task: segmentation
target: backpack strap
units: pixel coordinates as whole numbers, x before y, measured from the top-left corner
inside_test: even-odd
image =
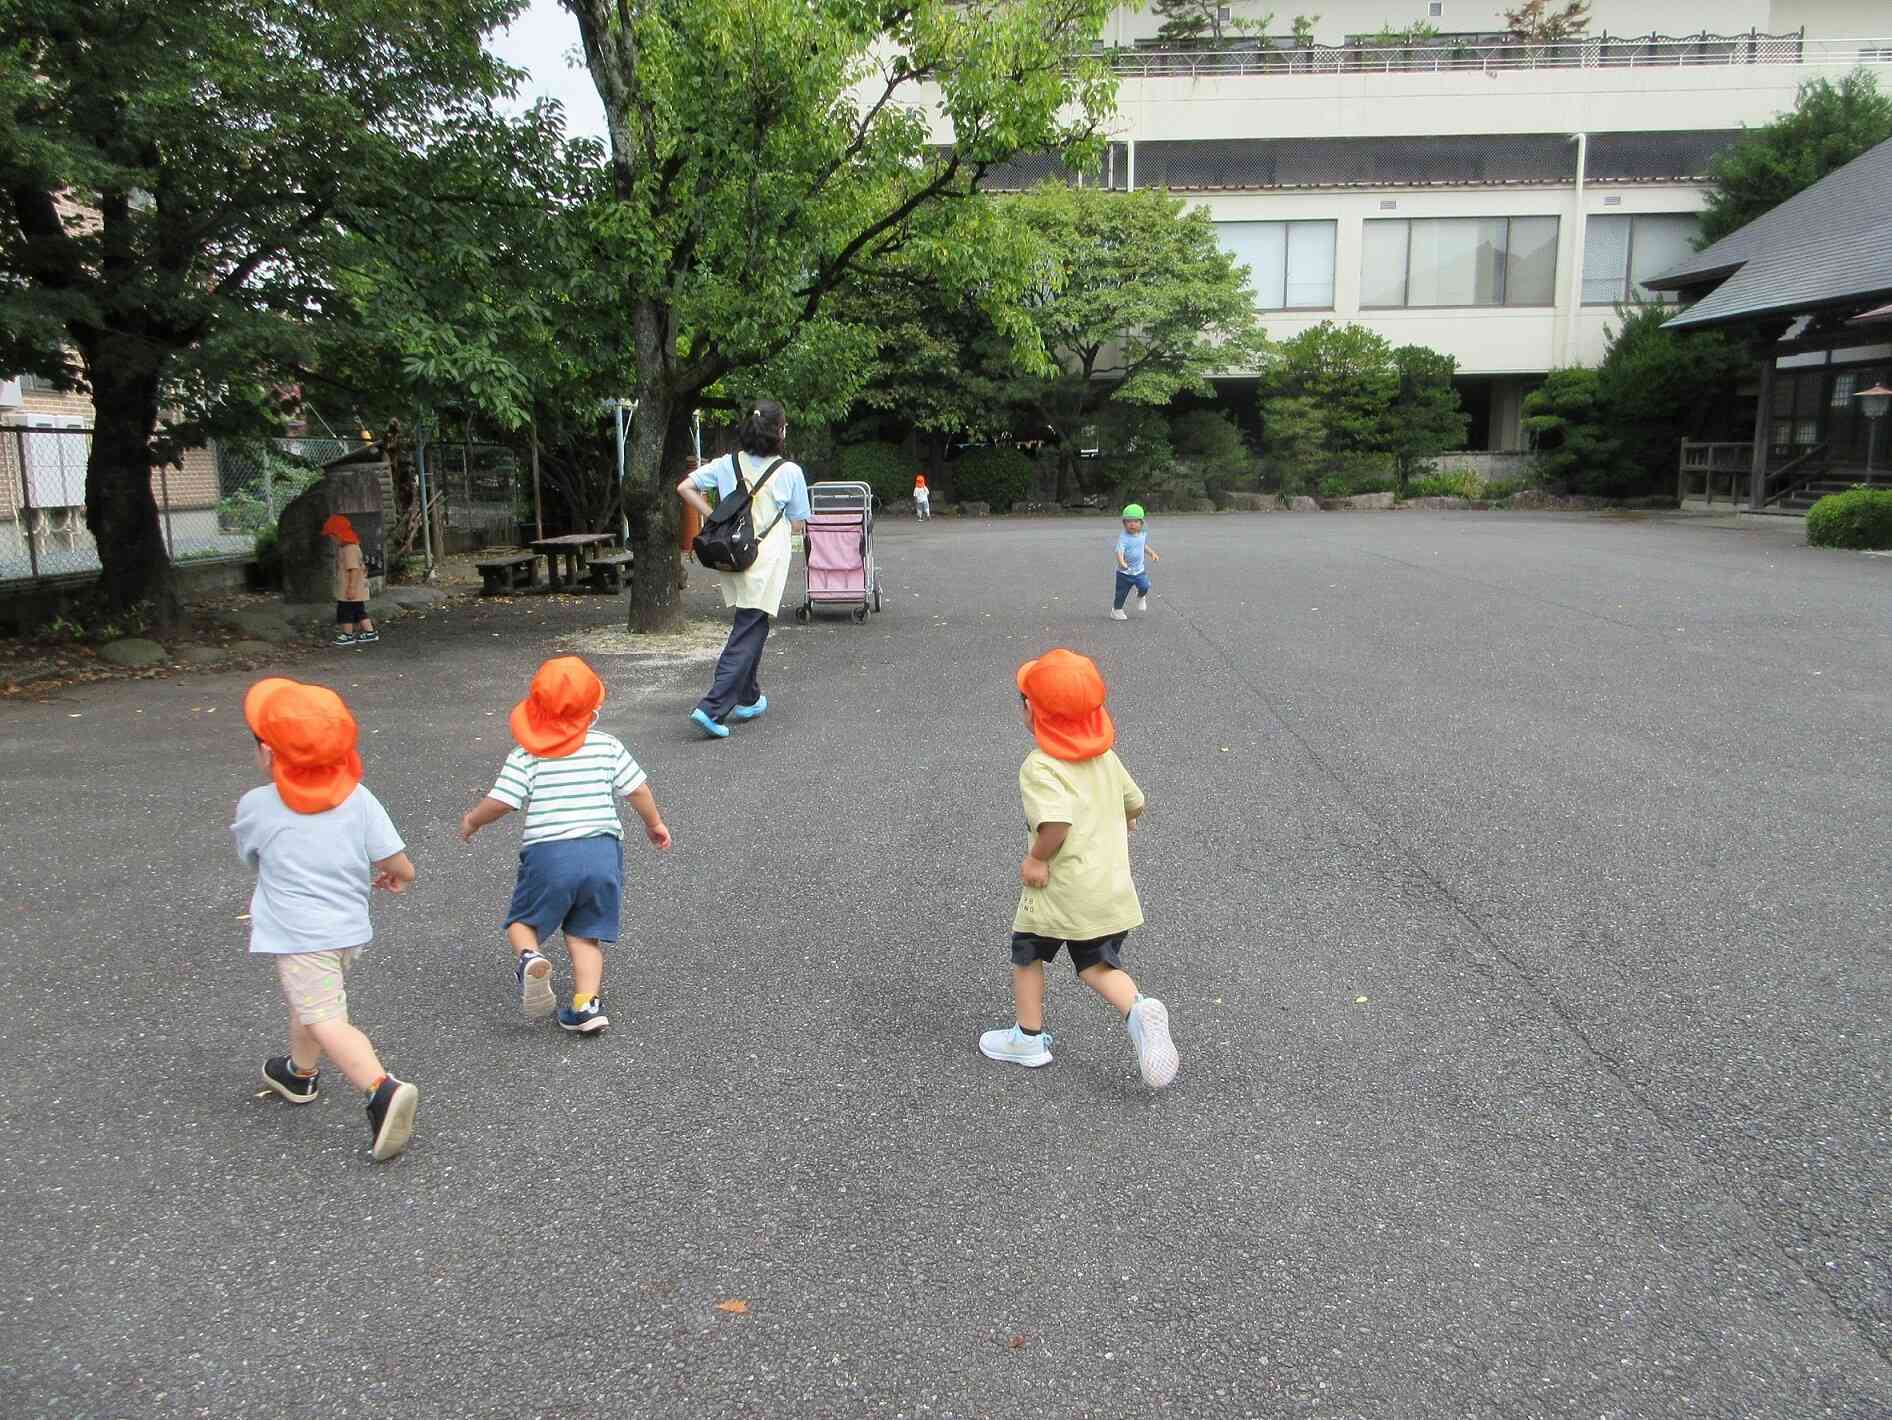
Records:
[[[776,470],[787,461],[785,456],[778,456],[769,466],[749,491],[751,496],[762,488]],[[764,539],[784,517],[786,512],[785,505],[778,505],[777,516],[757,536],[758,543]],[[736,463],[738,481],[741,477],[740,453],[732,453],[731,457]]]

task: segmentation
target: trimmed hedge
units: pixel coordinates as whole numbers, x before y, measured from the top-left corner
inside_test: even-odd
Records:
[[[1817,501],[1806,516],[1808,545],[1852,549],[1881,550],[1892,549],[1892,489],[1858,486],[1845,492],[1827,495]]]
[[[961,454],[953,468],[952,485],[955,498],[962,502],[984,502],[997,512],[1008,512],[1014,503],[1028,499],[1033,487],[1034,465],[1030,457],[1021,451],[1008,447],[993,446],[967,450]]]
[[[897,444],[876,441],[842,445],[836,449],[836,477],[841,480],[867,482],[881,501],[886,502],[911,496],[916,469]]]

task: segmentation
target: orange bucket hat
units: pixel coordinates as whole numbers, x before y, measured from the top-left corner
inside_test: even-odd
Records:
[[[320,529],[323,535],[332,537],[345,544],[359,544],[359,538],[350,521],[346,516],[338,513],[330,515]]]
[[[1016,676],[1017,687],[1032,705],[1034,736],[1041,750],[1055,758],[1072,762],[1092,758],[1110,749],[1114,743],[1114,723],[1104,707],[1107,691],[1101,674],[1090,659],[1060,647],[1020,666]]]
[[[515,707],[510,716],[510,729],[517,743],[528,752],[543,758],[563,758],[581,748],[595,711],[600,707],[606,694],[602,681],[582,658],[566,656],[546,660],[534,675],[528,696]]]
[[[363,778],[363,766],[356,748],[359,728],[343,701],[333,690],[280,678],[265,678],[250,688],[244,700],[244,716],[253,734],[273,751],[272,776],[284,803],[295,812],[314,815],[336,807],[346,800]]]

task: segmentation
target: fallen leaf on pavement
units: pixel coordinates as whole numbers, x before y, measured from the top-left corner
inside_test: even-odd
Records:
[[[749,1306],[745,1300],[737,1299],[728,1299],[717,1304],[717,1310],[727,1313],[736,1314],[746,1314]]]

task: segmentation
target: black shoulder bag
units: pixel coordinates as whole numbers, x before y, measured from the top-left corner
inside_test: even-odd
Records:
[[[718,502],[691,546],[700,565],[722,572],[746,572],[757,560],[760,544],[781,520],[784,509],[758,536],[754,527],[752,512],[753,496],[787,459],[777,457],[751,487],[744,482],[739,454],[730,454],[737,486],[731,494]]]

